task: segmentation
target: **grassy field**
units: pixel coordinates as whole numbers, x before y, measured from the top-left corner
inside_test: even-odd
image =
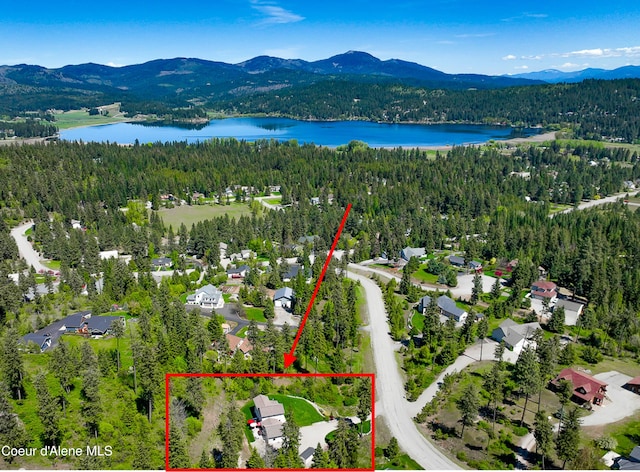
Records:
[[[412,277],[424,283],[432,284],[436,284],[438,280],[438,275],[432,274],[426,272],[425,267],[421,267],[411,275]]]
[[[163,220],[166,227],[172,226],[176,230],[183,222],[188,229],[197,222],[222,216],[226,214],[231,218],[237,218],[243,215],[250,215],[250,208],[245,204],[233,203],[230,205],[203,205],[189,206],[185,205],[168,209],[160,209],[158,213]]]
[[[378,470],[422,470],[422,468],[419,464],[406,454],[401,454],[390,461],[386,458],[376,458],[375,468]]]
[[[119,105],[115,104],[100,107],[109,111],[109,116],[96,115],[90,116],[88,110],[72,110],[55,115],[56,120],[55,124],[60,129],[67,129],[76,127],[97,125],[115,123],[124,121],[128,121],[120,113]]]
[[[280,205],[281,203],[282,198],[280,197],[275,197],[273,198],[268,198],[264,200],[267,203],[273,205]]]
[[[260,308],[252,307],[244,307],[245,312],[248,320],[253,320],[257,322],[261,322],[266,323],[266,319],[264,315],[264,309]]]

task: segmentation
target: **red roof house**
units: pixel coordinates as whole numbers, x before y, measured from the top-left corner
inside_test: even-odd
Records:
[[[560,373],[551,383],[554,387],[558,387],[560,380],[565,380],[570,381],[573,386],[573,400],[580,404],[585,403],[591,403],[596,405],[600,405],[606,395],[606,390],[607,384],[586,373],[569,368],[565,368]]]
[[[638,376],[628,381],[624,386],[624,387],[637,394],[640,394],[640,376]]]
[[[551,301],[557,297],[557,286],[554,282],[542,280],[533,283],[531,287],[531,297],[539,299],[548,299]]]

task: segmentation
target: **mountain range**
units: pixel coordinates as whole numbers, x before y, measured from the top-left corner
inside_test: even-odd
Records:
[[[365,52],[350,51],[326,59],[314,61],[261,56],[236,64],[188,58],[158,59],[141,64],[118,67],[89,63],[52,69],[26,64],[0,66],[0,110],[13,111],[46,108],[68,109],[78,106],[92,106],[110,101],[144,102],[155,101],[171,106],[183,106],[187,104],[206,105],[222,100],[228,100],[256,93],[316,84],[334,80],[362,83],[393,83],[437,89],[465,90],[470,89],[492,89],[566,81],[574,82],[589,78],[615,78],[640,77],[640,67],[629,66],[611,71],[591,69],[574,73],[565,73],[554,70],[507,76],[493,76],[477,74],[449,74],[412,62],[397,59],[381,60]]]
[[[582,70],[570,72],[565,72],[555,69],[550,69],[534,72],[509,75],[506,77],[536,80],[540,80],[549,83],[558,83],[562,82],[571,83],[576,83],[588,79],[595,79],[608,80],[634,78],[640,78],[640,66],[629,65],[610,70],[595,68],[589,68]]]

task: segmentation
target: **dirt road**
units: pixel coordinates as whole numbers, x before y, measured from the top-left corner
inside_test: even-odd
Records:
[[[389,329],[381,291],[373,281],[366,277],[350,272],[349,277],[360,282],[365,291],[370,320],[370,331],[372,347],[376,369],[376,413],[384,416],[392,435],[396,437],[402,449],[425,469],[430,470],[458,470],[461,468],[432,444],[418,431],[409,408],[409,403],[405,398],[404,383],[399,371],[394,352],[401,346],[389,337]]]

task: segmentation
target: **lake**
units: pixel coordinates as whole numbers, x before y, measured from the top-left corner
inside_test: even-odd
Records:
[[[398,147],[439,146],[483,143],[492,139],[500,140],[537,134],[540,130],[534,129],[515,130],[511,128],[481,125],[445,124],[424,125],[420,124],[389,124],[360,121],[334,121],[330,122],[308,121],[300,121],[286,118],[255,117],[242,117],[240,118],[216,119],[200,128],[132,123],[120,123],[61,130],[60,135],[61,139],[70,141],[97,142],[109,142],[123,144],[164,142],[185,141],[191,143],[200,142],[213,138],[235,138],[239,140],[254,141],[264,139],[275,139],[280,141],[297,140],[300,144],[309,143],[331,147],[342,145],[354,140],[365,141],[370,147]]]

